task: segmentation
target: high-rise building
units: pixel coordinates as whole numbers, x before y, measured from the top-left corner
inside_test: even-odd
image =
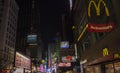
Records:
[[[29,27],[28,27],[30,23],[30,18],[29,20],[30,16],[30,12],[31,8],[30,10],[31,5],[29,4],[31,4],[30,0],[29,1],[27,0],[19,1],[21,0],[16,0],[16,2],[17,2],[19,6],[19,10],[18,23],[16,39],[17,39],[16,42],[16,51],[21,52],[24,54],[28,55],[29,57],[30,53],[29,50],[27,48],[27,32],[29,31]]]
[[[14,57],[15,44],[16,40],[17,23],[18,15],[19,8],[15,0],[0,0],[0,68],[5,69],[11,69],[13,67]]]
[[[31,2],[30,12],[30,16],[29,21],[30,19],[29,23],[28,27],[29,27],[27,34],[27,45],[28,43],[27,47],[30,51],[31,63],[32,61],[31,66],[35,68],[34,72],[35,71],[39,71],[37,69],[38,66],[39,68],[39,66],[38,62],[39,64],[42,59],[42,51],[43,47],[42,40],[39,28],[40,22],[40,10],[39,6],[40,8],[39,2],[40,4],[39,0],[31,0],[30,4]]]
[[[40,24],[40,13],[39,4],[39,0],[25,0],[21,1],[17,0],[17,1],[20,6],[19,18],[18,27],[19,25],[18,29],[18,33],[17,38],[18,39],[20,40],[17,40],[17,44],[16,47],[17,49],[15,50],[20,51],[23,53],[26,53],[27,55],[28,51],[30,51],[32,57],[36,57],[37,55],[36,51],[37,52],[38,52],[37,49],[38,49],[38,45],[41,45],[41,35],[39,29],[39,27],[38,27]],[[34,49],[29,49],[32,47]]]
[[[42,54],[41,56],[41,52],[43,44],[42,43],[40,31],[37,29],[39,28],[38,25],[40,25],[40,14],[39,3],[38,1],[40,0],[21,0],[23,1],[17,0],[18,4],[20,8],[19,17],[17,34],[16,47],[16,52],[20,52],[21,54],[30,58],[31,62],[31,66],[32,70],[31,68],[32,72],[34,68],[36,72],[37,70],[37,66],[39,66],[38,62],[39,63],[40,62]]]
[[[41,35],[39,29],[39,27],[38,27],[40,24],[40,18],[39,5],[39,0],[31,0],[31,5],[30,9],[31,7],[30,12],[30,16],[29,21],[30,19],[30,24],[28,26],[29,28],[27,34],[28,32],[27,37],[27,43],[29,48],[31,48],[31,55],[32,53],[31,57],[37,57],[37,53],[35,53],[39,51],[37,50],[40,50],[39,46],[40,46],[42,41],[41,40]],[[41,53],[40,51],[39,53]]]

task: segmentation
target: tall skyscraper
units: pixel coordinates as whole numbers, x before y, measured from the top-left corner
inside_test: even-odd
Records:
[[[18,3],[20,7],[19,17],[18,26],[19,26],[18,28],[17,39],[19,39],[15,42],[17,43],[16,47],[16,51],[21,52],[26,55],[30,57],[32,62],[31,64],[33,68],[34,66],[35,68],[35,63],[33,65],[33,62],[35,62],[39,61],[40,63],[41,58],[42,42],[41,36],[38,25],[40,24],[40,17],[39,0],[17,0]]]
[[[35,57],[36,55],[37,57],[37,53],[35,52],[39,52],[36,50],[38,49],[38,45],[40,45],[41,40],[41,36],[38,25],[40,24],[40,17],[39,0],[25,0],[21,1],[17,0],[18,4],[20,5],[19,20],[18,27],[19,25],[18,29],[17,38],[18,39],[20,40],[17,40],[17,45],[16,44],[17,51],[21,51],[23,53],[28,53],[28,51],[32,51],[29,53],[33,54],[31,55]]]
[[[31,50],[31,55],[32,53],[31,58],[32,56],[35,57],[37,56],[37,54],[36,52],[39,52],[37,50],[40,45],[41,38],[40,37],[41,35],[39,30],[37,29],[39,29],[38,25],[40,24],[40,20],[38,19],[40,19],[39,6],[39,0],[31,0],[31,5],[30,9],[31,7],[30,14],[30,19],[29,17],[30,21],[28,32],[27,39],[28,46]],[[34,56],[33,54],[34,52]]]
[[[13,66],[14,58],[14,54],[15,46],[16,36],[17,24],[18,14],[19,8],[16,2],[14,1],[16,0],[0,0],[0,68],[3,69],[11,69]]]
[[[30,15],[30,7],[31,7],[30,3],[31,5],[30,0],[29,1],[27,0],[16,0],[19,6],[19,10],[18,23],[17,31],[16,40],[17,38],[16,43],[16,51],[21,52],[24,54],[29,55],[31,54],[27,51],[27,39],[26,37],[27,35],[28,30],[29,32],[28,27],[29,29],[28,25],[30,24],[30,19],[29,21]]]
[[[27,37],[27,41],[28,47],[30,51],[31,55],[30,54],[32,65],[33,68],[34,66],[35,70],[36,71],[37,71],[37,67],[39,66],[38,62],[40,62],[42,58],[42,51],[41,53],[42,49],[43,45],[42,47],[42,41],[40,31],[38,26],[40,25],[40,13],[39,9],[40,11],[39,4],[39,0],[31,0],[30,14],[30,18],[28,19],[30,20],[29,23],[29,27]]]

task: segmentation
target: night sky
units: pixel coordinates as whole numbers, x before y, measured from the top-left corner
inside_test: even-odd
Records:
[[[47,47],[48,43],[49,43],[55,38],[57,33],[60,33],[62,36],[62,14],[67,13],[69,6],[68,8],[68,3],[67,1],[69,0],[38,0],[39,2],[39,10],[38,10],[40,14],[40,20],[39,18],[40,24],[38,24],[38,29],[39,27],[38,32],[41,34],[41,38],[43,43],[43,50],[42,52],[44,56],[45,54],[46,49],[47,51],[48,45]],[[19,13],[18,24],[21,25],[21,24],[26,26],[26,27],[21,27],[25,30],[29,29],[31,27],[27,27],[28,24],[29,25],[31,24],[30,20],[31,16],[31,1],[33,0],[16,0],[18,4],[19,8]],[[29,31],[30,30],[26,31],[29,32]]]
[[[50,38],[54,37],[57,32],[61,32],[62,28],[61,15],[66,12],[66,4],[65,0],[41,0],[40,3],[40,24],[41,22],[40,27],[41,33],[45,36],[49,36]]]
[[[55,36],[57,32],[60,32],[61,34],[62,30],[62,23],[61,25],[62,21],[61,22],[62,18],[62,14],[67,12],[67,1],[69,0],[38,0],[39,2],[39,4],[40,8],[39,6],[40,11],[39,9],[40,13],[40,18],[39,31],[43,37],[45,39],[47,39],[45,40],[51,39]],[[26,16],[26,14],[30,14],[28,13],[30,10],[30,3],[27,2],[30,1],[28,2],[33,1],[31,0],[16,0],[19,6],[20,10],[20,17],[21,15]],[[23,21],[28,20],[29,22],[29,16],[25,18],[25,16]],[[29,24],[31,23],[27,22],[29,23],[26,22],[26,24],[30,25]],[[22,17],[21,19],[23,19]],[[23,24],[22,22],[21,24]]]

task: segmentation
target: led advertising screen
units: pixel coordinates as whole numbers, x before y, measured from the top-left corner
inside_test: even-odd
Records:
[[[37,35],[28,35],[27,38],[27,42],[29,43],[33,43],[37,42]]]
[[[60,44],[60,48],[69,48],[69,42],[67,41],[62,41]]]

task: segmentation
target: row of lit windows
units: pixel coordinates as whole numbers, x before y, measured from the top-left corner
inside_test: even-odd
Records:
[[[10,5],[9,8],[10,6],[9,15],[9,20],[8,25],[6,31],[7,29],[6,36],[6,42],[5,40],[6,48],[5,46],[4,51],[1,52],[3,53],[2,56],[4,59],[5,60],[12,62],[13,62],[14,58],[14,50],[13,50],[8,47],[13,47],[14,49],[15,45],[15,31],[16,33],[15,29],[16,31],[17,19],[15,15],[18,13],[16,7],[13,3],[14,2],[10,1]],[[2,8],[1,3],[0,1],[0,8],[1,6],[0,10],[1,8],[3,11],[3,6]],[[1,13],[4,13],[0,11],[0,18],[3,14]],[[3,1],[5,0],[1,0]],[[1,23],[0,22],[0,24],[1,24]]]
[[[14,47],[15,45],[15,33],[16,29],[13,29],[16,27],[14,27],[8,22],[7,30],[6,37],[6,44],[9,46]]]
[[[5,42],[8,46],[13,47],[15,47],[15,41],[16,35],[15,35],[17,27],[17,20],[15,10],[14,4],[13,6],[12,2],[10,2],[10,7],[11,9],[9,11],[9,15],[8,20],[9,18],[7,29],[6,38],[6,42]]]
[[[17,15],[13,14],[15,13],[10,10],[9,11],[9,18],[8,16],[9,20],[9,25],[10,23],[14,24],[14,26],[15,27],[16,27],[17,21]],[[10,25],[11,27],[12,27],[12,25]],[[15,28],[13,28],[14,30]]]
[[[11,26],[13,25],[8,22],[7,31],[8,32],[14,36],[15,36],[16,28],[17,27]]]
[[[13,12],[15,11],[9,10],[9,21],[8,25],[11,26],[9,27],[13,29],[11,29],[7,28],[7,30],[8,32],[13,34],[15,37],[15,33],[13,32],[12,31],[12,30],[15,31],[17,27],[16,28],[17,24],[17,19],[15,15],[17,13]],[[0,10],[0,14],[0,18],[3,18],[2,17],[3,13],[4,12]],[[0,6],[0,9],[4,10],[3,9],[3,6]],[[10,2],[10,5],[13,6],[12,2]],[[1,19],[0,19],[0,25],[2,21]],[[10,22],[13,24],[12,26],[10,23]],[[1,25],[0,27],[1,30]],[[13,26],[14,24],[14,28]],[[11,8],[12,10],[12,7]]]

